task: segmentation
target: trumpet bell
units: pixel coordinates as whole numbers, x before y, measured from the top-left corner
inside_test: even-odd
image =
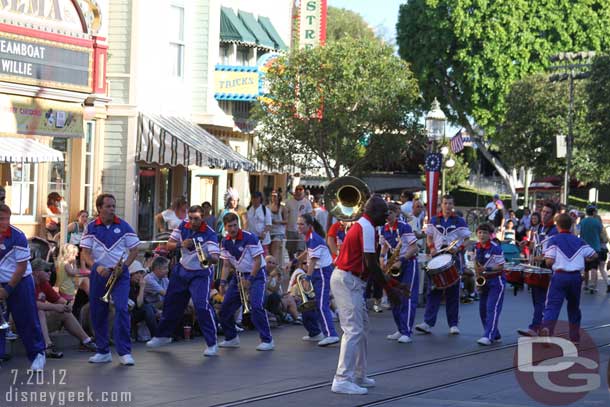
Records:
[[[485,277],[479,276],[481,277],[477,277],[475,283],[477,287],[482,287],[486,285],[486,281]]]
[[[324,196],[324,204],[330,214],[336,218],[343,221],[352,221],[357,219],[364,213],[364,205],[371,194],[369,187],[361,179],[351,176],[345,176],[334,179],[330,182],[325,189]]]

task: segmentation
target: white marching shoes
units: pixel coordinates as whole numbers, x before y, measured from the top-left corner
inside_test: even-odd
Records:
[[[225,348],[237,348],[241,345],[240,344],[239,336],[236,336],[236,337],[230,340],[225,340],[219,343],[218,346],[218,347]]]
[[[256,350],[261,351],[270,351],[274,349],[274,342],[272,341],[270,342],[261,342],[256,348]]]
[[[319,333],[319,334],[315,336],[311,336],[307,335],[302,337],[302,339],[303,341],[318,342],[324,339],[325,338],[323,334],[321,333]]]
[[[38,373],[43,371],[46,361],[46,357],[44,352],[37,354],[36,358],[34,360],[31,365],[31,370]]]
[[[368,394],[368,389],[364,387],[360,386],[355,383],[348,381],[338,381],[335,379],[332,384],[331,391],[335,393],[347,394],[354,395],[364,395]]]
[[[397,331],[392,334],[386,336],[387,339],[390,340],[397,340],[403,335],[398,331]]]
[[[118,357],[121,365],[127,366],[131,366],[135,365],[135,362],[131,354],[126,354]]]
[[[460,331],[458,327],[456,326],[452,326],[451,328],[450,326],[449,334],[452,335],[459,335],[460,333]]]
[[[340,341],[339,337],[335,336],[328,336],[330,337],[325,337],[325,338],[318,342],[318,346],[323,347],[338,343]]]
[[[209,357],[218,355],[218,345],[214,345],[206,348],[206,349],[204,352],[204,356]]]
[[[100,353],[97,353],[93,356],[89,358],[89,363],[108,363],[112,362],[112,356],[110,352],[104,354]]]
[[[431,332],[431,326],[426,323],[427,322],[423,322],[421,323],[416,325],[416,327],[415,327],[417,331],[427,334],[430,334]]]
[[[147,347],[151,347],[154,348],[166,345],[171,343],[172,342],[172,338],[168,337],[153,337],[153,338],[149,340],[146,344]]]

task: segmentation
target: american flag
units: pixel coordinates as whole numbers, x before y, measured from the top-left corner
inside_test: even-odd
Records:
[[[460,130],[451,138],[450,142],[450,146],[451,150],[454,154],[458,153],[464,149],[464,142],[461,134],[462,130]]]

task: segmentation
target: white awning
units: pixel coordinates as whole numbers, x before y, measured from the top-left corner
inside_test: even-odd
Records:
[[[32,163],[51,162],[64,161],[63,153],[47,146],[32,139],[28,139],[9,137],[0,137],[0,162],[9,163],[17,163],[21,162]]]
[[[171,116],[166,116],[155,114],[139,114],[138,137],[136,147],[136,161],[174,166],[181,165],[185,166],[194,165],[215,168],[251,171],[254,167],[253,163],[235,151],[199,126],[183,118]]]

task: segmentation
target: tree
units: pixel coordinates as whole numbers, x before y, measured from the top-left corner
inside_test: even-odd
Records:
[[[597,176],[600,183],[610,183],[610,161],[607,154],[610,150],[610,56],[606,55],[599,55],[594,61],[591,70],[591,76],[586,87],[588,97],[586,102],[588,109],[587,120],[591,126],[591,132],[589,133],[587,142],[594,147],[587,158],[586,163],[603,163],[603,166],[591,164],[587,167],[593,172],[597,170]]]
[[[259,137],[258,157],[273,166],[296,165],[303,170],[323,167],[328,177],[337,177],[360,160],[367,160],[367,146],[376,145],[377,140],[385,135],[402,133],[413,127],[414,117],[411,113],[419,96],[417,84],[406,62],[394,55],[392,49],[376,41],[346,37],[325,46],[304,50],[294,50],[286,57],[281,58],[270,69],[267,75],[269,98],[264,98],[259,108],[255,108],[254,117],[258,122],[256,132]]]
[[[484,134],[493,141],[496,134],[496,126],[502,122],[506,108],[504,99],[514,82],[533,73],[545,71],[549,64],[549,57],[560,51],[605,49],[610,45],[610,3],[593,0],[542,0],[484,1],[462,0],[410,0],[400,8],[397,27],[399,55],[411,63],[428,107],[434,96],[441,102],[450,120],[463,126],[474,136]],[[513,207],[516,203],[515,179],[500,161],[493,156],[482,141],[474,138],[479,150],[494,166],[513,192]]]
[[[341,8],[328,7],[327,12],[327,22],[326,39],[328,43],[334,42],[347,37],[355,39],[378,40],[373,30],[366,22],[361,15],[353,11]]]

